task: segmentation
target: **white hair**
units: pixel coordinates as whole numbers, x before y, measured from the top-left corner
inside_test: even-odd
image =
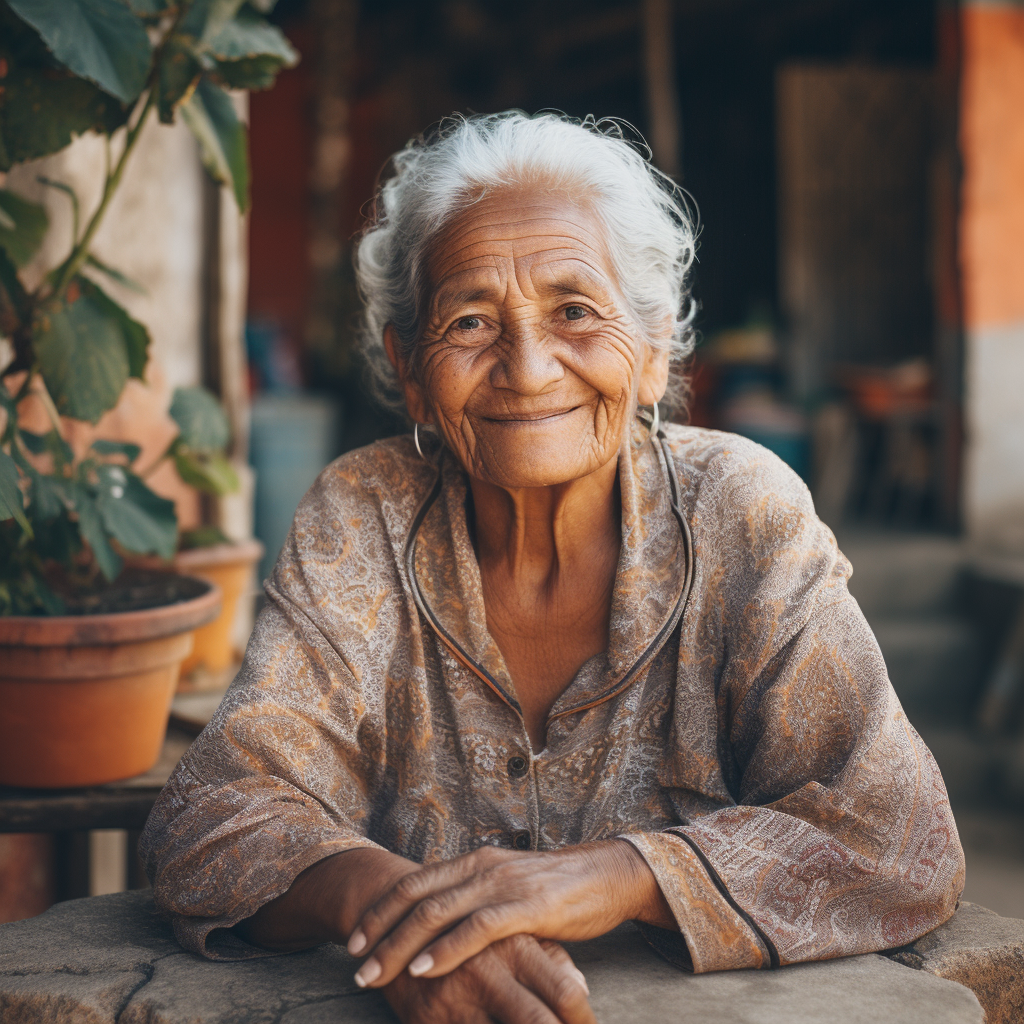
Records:
[[[385,326],[392,324],[404,357],[414,367],[424,305],[423,270],[430,243],[449,222],[492,190],[533,185],[565,192],[587,203],[603,224],[612,265],[632,317],[654,349],[667,350],[675,367],[694,349],[694,310],[686,275],[694,259],[695,229],[684,192],[626,139],[619,121],[586,119],[581,122],[553,112],[529,116],[516,110],[498,114],[448,118],[429,136],[415,139],[391,158],[393,172],[379,188],[368,224],[355,249],[356,280],[365,306],[361,343],[375,393],[389,408],[405,410],[396,376],[382,344]],[[674,370],[665,402],[670,407],[683,399],[684,379]],[[669,321],[674,326],[668,338],[664,327]]]

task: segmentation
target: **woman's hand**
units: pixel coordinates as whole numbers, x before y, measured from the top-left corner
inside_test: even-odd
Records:
[[[298,875],[287,892],[263,905],[254,915],[234,927],[242,938],[256,945],[278,951],[293,951],[326,942],[345,943],[367,908],[391,889],[403,876],[421,870],[419,865],[400,856],[378,848],[357,848],[324,858]]]
[[[636,849],[624,840],[608,840],[549,852],[517,853],[487,846],[451,861],[434,864],[401,878],[363,914],[347,945],[351,955],[369,956],[355,977],[359,985],[377,987],[389,984],[407,968],[412,977],[439,979],[498,941],[516,935],[530,935],[543,939],[581,940],[602,935],[627,919],[639,919],[671,928],[676,925],[654,876]]]
[[[564,949],[555,943],[535,940],[532,936],[519,935],[496,942],[442,978],[414,978],[404,972],[384,988],[384,994],[403,1024],[490,1024],[495,1020],[505,1024],[597,1024],[587,999],[586,982]]]

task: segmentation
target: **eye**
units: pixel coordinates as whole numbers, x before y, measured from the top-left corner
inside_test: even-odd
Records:
[[[587,314],[587,309],[580,305],[573,304],[566,307],[564,311],[566,319],[572,321],[583,319]]]
[[[465,316],[456,321],[455,326],[458,330],[467,331],[473,331],[478,329],[482,326],[482,322],[479,317],[471,316]]]

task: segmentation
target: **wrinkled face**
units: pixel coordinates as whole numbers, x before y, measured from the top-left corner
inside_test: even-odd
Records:
[[[507,488],[546,486],[581,478],[616,458],[629,433],[637,402],[651,404],[663,396],[667,378],[667,354],[653,350],[629,315],[607,255],[602,225],[591,211],[558,197],[518,190],[489,196],[452,222],[439,237],[428,259],[429,300],[413,368],[398,366],[410,412],[417,422],[434,424],[470,475]],[[389,329],[388,348],[394,354],[395,340]]]

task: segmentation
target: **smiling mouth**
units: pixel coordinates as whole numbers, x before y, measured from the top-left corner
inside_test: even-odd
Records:
[[[563,417],[577,410],[581,406],[575,406],[568,408],[545,412],[525,413],[512,416],[493,416],[484,418],[492,422],[504,425],[516,425],[542,423]]]

